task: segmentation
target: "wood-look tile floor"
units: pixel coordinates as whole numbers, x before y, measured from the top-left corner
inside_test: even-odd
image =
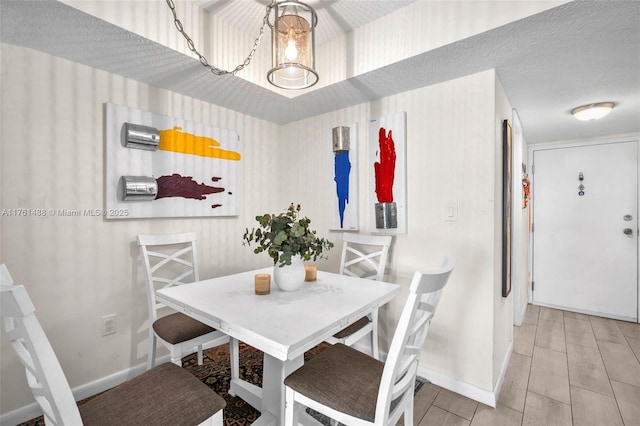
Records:
[[[425,384],[415,396],[414,423],[420,426],[462,425],[467,426],[619,426],[640,426],[640,325],[543,307],[529,305],[523,325],[514,329],[514,349],[506,375],[497,407],[492,408],[431,384]]]

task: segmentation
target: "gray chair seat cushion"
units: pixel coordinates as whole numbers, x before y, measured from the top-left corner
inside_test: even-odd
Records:
[[[334,335],[335,338],[340,339],[347,337],[353,334],[364,327],[370,322],[369,318],[365,316]]]
[[[164,363],[94,398],[79,406],[80,413],[85,425],[124,426],[130,425],[187,426],[197,425],[225,407],[225,400],[196,378],[192,374],[172,363]]]
[[[173,313],[157,319],[153,324],[153,328],[157,335],[164,340],[172,344],[177,344],[197,337],[215,331],[215,329],[182,313]]]
[[[328,348],[286,378],[284,383],[296,391],[324,405],[345,413],[371,422],[375,420],[376,403],[382,374],[385,364],[344,344],[337,344]]]

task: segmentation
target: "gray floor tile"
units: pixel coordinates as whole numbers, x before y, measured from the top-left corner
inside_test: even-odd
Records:
[[[523,412],[526,396],[530,370],[531,364],[531,358],[517,353],[513,353],[504,379],[499,400],[499,404]]]
[[[588,315],[574,312],[567,311],[563,311],[563,313],[565,320],[568,318],[576,319],[585,321],[589,321],[589,317]]]
[[[418,425],[421,426],[470,426],[470,421],[456,415],[438,407],[432,405]]]
[[[610,342],[599,341],[598,344],[609,378],[616,381],[640,387],[640,363],[628,345],[623,345]]]
[[[637,359],[640,360],[640,338],[637,338],[627,337],[627,340],[632,350],[636,356]]]
[[[536,325],[537,325],[538,320],[539,316],[540,308],[539,306],[528,304],[527,308],[523,322],[523,324]]]
[[[571,405],[567,404],[537,394],[532,392],[528,392],[523,419],[522,426],[572,426],[572,421]]]
[[[618,326],[618,321],[605,318],[595,317],[591,316],[590,320],[596,340],[606,341],[621,344],[627,344],[625,337]]]
[[[438,394],[432,405],[434,405],[451,413],[468,420],[472,420],[474,414],[478,405],[478,402],[447,390],[443,389]]]
[[[617,403],[621,413],[625,425],[640,425],[640,387],[637,387],[615,381],[611,381]]]
[[[570,404],[569,380],[566,353],[559,352],[535,346],[532,362],[531,373],[528,390],[564,403]]]
[[[531,357],[533,354],[533,350],[535,339],[537,327],[534,325],[523,323],[523,325],[518,327],[514,327],[513,334],[514,332],[514,352]]]
[[[613,392],[609,380],[606,369],[598,348],[590,348],[578,345],[568,344],[567,351],[569,374],[570,385],[579,387],[613,397]]]
[[[496,408],[494,408],[481,404],[480,404],[477,409],[470,426],[521,426],[522,420],[522,412],[498,404]]]
[[[415,397],[414,422],[420,426],[502,426],[597,426],[640,425],[640,325],[528,304],[523,325],[513,329],[513,351],[504,379],[497,407],[494,409],[430,383],[425,384]]]
[[[565,317],[565,323],[566,343],[589,347],[597,349],[597,345],[590,321],[588,321]]]
[[[558,322],[551,320],[539,319],[537,329],[535,340],[535,346],[536,346],[561,352],[566,352],[564,322]]]
[[[627,337],[640,338],[640,324],[623,321],[616,321],[623,334]]]
[[[564,318],[563,311],[555,309],[544,307],[540,307],[539,320],[546,320],[558,322],[563,323]]]
[[[623,424],[615,399],[601,394],[577,387],[571,387],[571,393],[573,420],[575,425],[586,426],[623,426]]]

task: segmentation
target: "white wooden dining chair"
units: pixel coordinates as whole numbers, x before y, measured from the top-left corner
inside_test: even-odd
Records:
[[[343,233],[343,245],[339,272],[340,274],[381,281],[384,275],[389,250],[393,236],[370,235]],[[377,306],[369,315],[360,319],[334,335],[325,341],[332,344],[340,343],[351,346],[369,334],[371,339],[371,354],[374,358],[379,359],[378,337],[378,311]]]
[[[182,357],[197,352],[198,366],[203,364],[203,347],[214,347],[230,342],[230,360],[232,377],[237,378],[239,374],[238,355],[238,341],[221,332],[180,312],[174,312],[160,317],[160,312],[169,308],[156,300],[156,290],[191,283],[199,280],[196,246],[196,234],[192,232],[187,233],[156,235],[138,235],[137,240],[145,270],[150,327],[149,328],[149,347],[147,365],[148,370],[155,365],[157,340],[169,349],[172,363],[182,366]]]
[[[421,350],[441,297],[442,290],[447,282],[453,268],[453,262],[446,257],[441,268],[430,272],[416,272],[411,283],[410,292],[397,326],[385,363],[345,345],[337,344],[326,349],[285,379],[285,426],[297,424],[303,408],[308,407],[345,425],[377,425],[394,426],[404,413],[404,425],[413,425],[413,409],[414,387]]]
[[[65,426],[100,425],[108,426],[117,425],[199,425],[222,426],[225,401],[189,372],[171,363],[165,363],[87,401],[78,406],[59,362],[35,314],[35,308],[24,286],[15,284],[4,263],[0,268],[0,305],[6,331],[13,347],[25,369],[28,384],[38,405],[42,410],[46,425]]]

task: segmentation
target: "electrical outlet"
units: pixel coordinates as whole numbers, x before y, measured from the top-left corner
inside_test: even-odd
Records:
[[[102,330],[100,335],[105,336],[117,333],[116,332],[116,314],[111,314],[102,317]]]

